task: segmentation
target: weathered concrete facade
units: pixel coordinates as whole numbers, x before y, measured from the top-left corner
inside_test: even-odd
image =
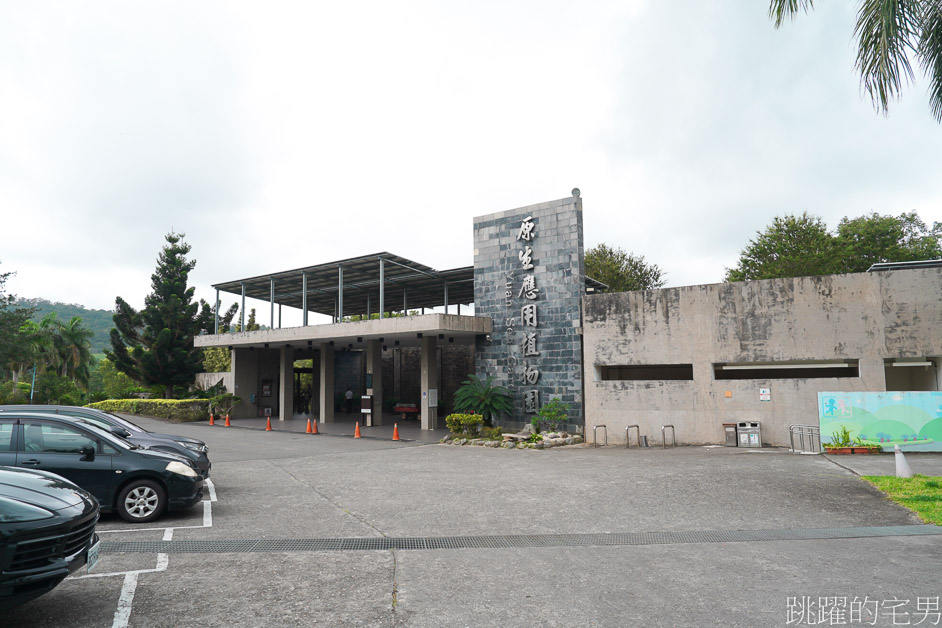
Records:
[[[556,397],[568,405],[570,427],[581,427],[583,414],[580,322],[580,302],[585,290],[583,251],[582,202],[577,196],[474,218],[474,291],[475,315],[488,317],[494,322],[489,338],[478,337],[476,347],[478,376],[493,376],[496,384],[513,390],[515,409],[512,418],[501,420],[504,425],[516,427],[529,422],[538,408]]]
[[[586,385],[586,432],[590,439],[593,425],[606,423],[610,441],[624,443],[626,425],[638,424],[642,433],[659,444],[663,424],[674,424],[678,443],[723,443],[723,422],[760,421],[763,443],[787,445],[789,424],[817,424],[817,392],[822,391],[883,391],[888,389],[929,390],[942,388],[938,366],[942,350],[942,267],[696,286],[587,296],[583,300]],[[929,359],[937,366],[894,368],[893,360]],[[769,367],[783,364],[794,371],[781,370],[768,377]],[[760,389],[767,391],[767,400],[760,397]]]

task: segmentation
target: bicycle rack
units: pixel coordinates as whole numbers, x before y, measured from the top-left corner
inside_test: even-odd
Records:
[[[795,424],[789,426],[789,435],[792,454],[807,451],[817,453],[821,453],[821,446],[820,427],[811,425]],[[799,449],[795,449],[795,435],[797,434],[799,438]],[[805,449],[805,438],[807,435],[809,448]]]
[[[675,429],[673,425],[669,424],[662,426],[662,438],[663,448],[665,449],[667,448],[666,433],[666,429],[670,427],[672,435],[671,447],[676,447],[676,438]]]
[[[604,431],[604,439],[605,437],[604,445],[607,446],[607,425],[603,424],[593,426],[593,434],[594,446],[597,447],[599,446],[599,442],[597,436],[597,430],[601,427]]]
[[[633,428],[637,429],[636,436],[637,434],[638,448],[642,447],[641,446],[641,442],[640,427],[639,425],[630,425],[626,427],[626,448],[630,448],[630,436],[629,431]]]

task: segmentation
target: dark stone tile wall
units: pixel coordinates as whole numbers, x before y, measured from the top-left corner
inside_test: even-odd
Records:
[[[537,391],[540,406],[557,397],[569,406],[570,430],[584,426],[580,303],[585,290],[582,203],[578,196],[474,218],[474,237],[475,315],[491,316],[494,330],[489,340],[479,339],[476,348],[476,372],[480,377],[493,376],[497,384],[510,388],[514,394],[514,416],[502,419],[503,426],[518,427],[529,422],[535,413],[524,406],[527,391]],[[522,306],[535,303],[537,310],[537,327],[525,326],[522,319]],[[528,276],[532,276],[538,291],[532,301],[520,293]],[[530,333],[535,334],[538,356],[525,356],[525,338]],[[517,237],[527,216],[532,218],[531,240]],[[525,269],[519,253],[530,246],[532,269]],[[539,376],[535,383],[528,383],[524,377],[527,367],[538,370]]]
[[[397,349],[388,350],[383,353],[383,377],[384,397],[394,398],[406,403],[421,404],[421,352],[419,347],[405,347]],[[474,347],[470,345],[452,345],[447,343],[438,348],[440,370],[439,375],[440,412],[452,412],[452,400],[454,392],[474,369]]]

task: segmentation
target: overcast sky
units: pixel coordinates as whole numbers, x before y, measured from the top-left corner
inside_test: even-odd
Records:
[[[568,196],[574,186],[582,190],[586,247],[604,242],[645,256],[664,269],[670,286],[718,282],[744,245],[776,215],[806,211],[821,215],[832,228],[843,216],[916,210],[926,222],[942,221],[942,128],[931,118],[921,75],[885,117],[874,112],[854,70],[853,1],[828,2],[776,31],[767,16],[768,0],[621,0],[617,2],[140,2],[0,2],[0,272],[16,271],[7,288],[14,294],[111,309],[118,294],[140,308],[166,232],[184,232],[198,266],[190,276],[200,298],[214,299],[212,284],[384,250],[442,269],[472,264],[472,217]]]

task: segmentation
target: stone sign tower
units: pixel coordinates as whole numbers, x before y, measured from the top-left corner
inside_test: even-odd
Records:
[[[493,376],[495,384],[505,386],[514,393],[514,415],[502,420],[503,425],[519,427],[529,422],[542,405],[556,398],[567,404],[570,428],[583,425],[583,399],[581,329],[581,300],[585,290],[582,205],[577,189],[572,197],[474,218],[474,269],[475,315],[492,317],[493,331],[489,339],[479,339],[476,348],[476,370],[479,377]]]

